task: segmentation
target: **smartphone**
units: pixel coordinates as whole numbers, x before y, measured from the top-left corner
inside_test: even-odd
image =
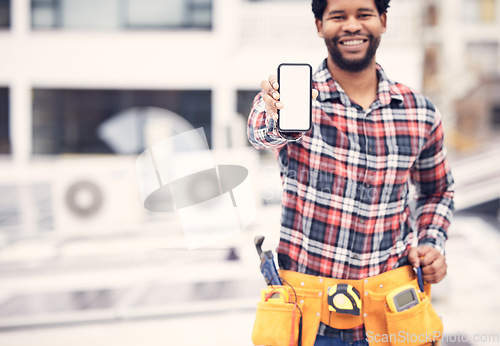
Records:
[[[284,103],[284,108],[278,111],[278,130],[284,132],[306,132],[310,130],[312,119],[312,68],[309,64],[301,63],[283,63],[278,66],[277,74],[279,87],[278,91],[280,95],[280,102]]]

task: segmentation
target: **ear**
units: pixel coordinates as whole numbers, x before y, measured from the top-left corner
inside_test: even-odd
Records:
[[[315,22],[317,30],[318,36],[322,38],[324,37],[323,31],[322,20],[318,19],[315,19]]]
[[[387,19],[387,13],[383,13],[380,15],[380,19],[383,27],[382,32],[383,33],[387,32],[386,31]]]

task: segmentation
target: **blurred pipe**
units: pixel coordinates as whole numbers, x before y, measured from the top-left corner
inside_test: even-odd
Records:
[[[12,84],[10,94],[10,132],[12,148],[12,156],[16,165],[22,168],[28,163],[31,155],[32,142],[31,103],[32,105],[30,85],[26,77],[25,68],[16,70],[16,77]],[[16,39],[17,56],[21,60],[29,61],[21,48],[30,33],[30,0],[18,0],[11,1],[12,25],[11,30]],[[25,129],[29,129],[28,133]]]
[[[22,76],[13,82],[10,95],[10,129],[12,149],[12,155],[14,163],[20,171],[25,171],[30,160],[32,145],[32,128],[31,91],[29,83]]]

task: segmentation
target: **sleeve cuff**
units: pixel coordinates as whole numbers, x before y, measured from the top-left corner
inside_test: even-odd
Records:
[[[424,239],[420,239],[418,245],[421,246],[427,246],[432,247],[439,251],[442,255],[445,255],[445,241],[434,238],[422,238]]]

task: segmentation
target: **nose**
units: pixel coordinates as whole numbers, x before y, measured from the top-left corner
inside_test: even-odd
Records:
[[[362,26],[359,20],[353,16],[349,16],[345,22],[344,23],[342,28],[345,32],[354,33],[360,31],[362,28]]]

